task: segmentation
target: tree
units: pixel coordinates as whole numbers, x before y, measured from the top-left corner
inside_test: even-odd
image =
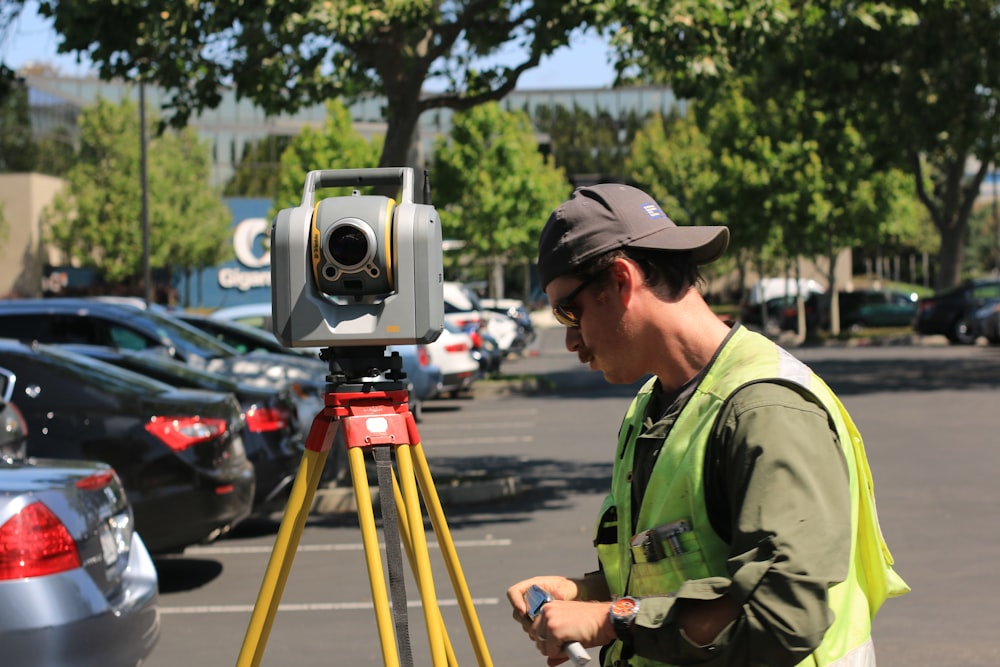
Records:
[[[10,85],[6,95],[0,94],[0,172],[25,173],[33,171],[36,157],[36,150],[31,131],[31,125],[28,112],[28,95],[27,88],[21,80]]]
[[[759,0],[735,4],[721,0],[689,2],[657,0],[645,3],[611,2],[604,20],[620,26],[615,39],[621,56],[619,71],[623,77],[637,72],[655,80],[669,80],[681,96],[704,97],[719,89],[720,83],[743,75],[767,82],[775,96],[787,97],[797,90],[805,94],[813,108],[824,110],[829,117],[849,123],[864,135],[875,166],[882,171],[894,165],[907,171],[941,238],[939,287],[951,285],[959,281],[969,217],[976,194],[1000,148],[1000,39],[1000,8],[991,0],[891,0],[887,2],[831,3],[816,0],[794,3]],[[970,164],[976,165],[970,178],[966,174]]]
[[[381,138],[377,137],[371,141],[367,140],[354,130],[348,110],[338,101],[327,102],[327,116],[322,128],[318,130],[306,126],[294,137],[281,155],[273,213],[281,209],[298,206],[301,202],[306,174],[310,171],[324,169],[367,168],[376,167],[382,144]]]
[[[490,265],[490,295],[498,299],[503,296],[502,268],[506,263],[532,261],[536,258],[538,236],[550,212],[566,198],[569,188],[564,172],[538,151],[537,139],[527,115],[522,112],[505,112],[496,104],[486,104],[454,116],[450,136],[441,138],[435,143],[433,172],[436,185],[435,200],[446,237],[464,241],[463,254]]]
[[[246,143],[239,163],[234,174],[227,183],[223,191],[224,196],[237,197],[273,197],[278,187],[278,180],[280,157],[291,141],[292,137],[287,135],[270,135],[260,140]]]
[[[543,56],[568,43],[571,31],[587,25],[592,13],[591,2],[544,0],[524,3],[513,0],[408,0],[361,3],[354,0],[292,0],[252,3],[235,0],[162,0],[154,13],[146,0],[40,0],[40,13],[53,17],[56,30],[64,37],[59,51],[85,53],[105,78],[122,77],[152,81],[172,92],[169,106],[173,123],[183,124],[191,114],[219,105],[223,86],[232,86],[238,98],[248,98],[270,114],[289,112],[327,99],[350,98],[369,93],[384,96],[387,132],[379,166],[414,166],[412,148],[419,116],[427,110],[441,108],[464,110],[483,102],[497,100],[513,89],[521,73],[537,65]],[[512,46],[525,53],[523,59],[514,65],[498,64],[498,52]],[[443,83],[443,92],[424,95],[427,82]]]
[[[623,180],[623,171],[629,145],[637,130],[642,126],[646,119],[631,111],[623,117],[615,117],[609,110],[600,109],[594,114],[575,104],[571,109],[561,105],[552,106],[542,105],[535,110],[533,122],[538,132],[548,136],[550,149],[556,165],[570,175],[585,175],[612,180]]]
[[[99,268],[105,280],[135,289],[142,284],[143,273],[139,127],[137,106],[127,98],[117,105],[104,100],[83,111],[80,122],[81,144],[77,160],[66,176],[67,187],[60,191],[42,214],[50,241],[66,255],[82,265]],[[151,268],[180,268],[184,270],[213,266],[226,257],[230,217],[227,209],[209,185],[210,156],[208,146],[197,139],[191,128],[179,133],[167,133],[151,140],[148,147],[149,205]]]
[[[741,282],[745,263],[752,256],[761,275],[771,272],[778,260],[791,267],[795,257],[825,255],[830,261],[830,290],[836,290],[834,267],[835,255],[843,248],[873,242],[899,196],[894,181],[875,169],[861,135],[852,127],[830,119],[801,94],[777,100],[750,79],[733,79],[709,101],[690,106],[689,117],[651,123],[638,137],[629,177],[645,184],[682,222],[729,225],[732,246],[739,255]]]

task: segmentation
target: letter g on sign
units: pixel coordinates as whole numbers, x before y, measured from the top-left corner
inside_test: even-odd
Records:
[[[257,238],[266,235],[268,222],[263,218],[247,218],[238,223],[234,231],[233,246],[236,257],[239,262],[249,268],[260,268],[270,265],[270,253],[266,251],[259,255],[255,253],[254,246]]]

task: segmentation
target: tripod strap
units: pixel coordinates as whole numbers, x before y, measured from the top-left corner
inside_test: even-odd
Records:
[[[392,463],[389,447],[377,446],[373,448],[379,489],[378,495],[383,522],[383,530],[385,538],[389,587],[401,667],[412,667],[413,661],[408,630],[407,603],[397,511],[392,476]]]

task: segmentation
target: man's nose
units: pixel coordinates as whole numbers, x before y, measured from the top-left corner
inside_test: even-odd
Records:
[[[566,327],[565,344],[568,351],[575,352],[581,343],[582,339],[579,328]]]

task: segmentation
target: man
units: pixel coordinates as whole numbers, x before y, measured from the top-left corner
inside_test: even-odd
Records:
[[[549,218],[539,241],[539,275],[556,317],[566,328],[566,347],[613,383],[631,383],[652,374],[629,408],[620,429],[611,488],[596,525],[594,541],[601,569],[579,577],[541,576],[521,581],[506,591],[515,616],[551,666],[564,661],[568,642],[601,648],[602,665],[875,665],[870,621],[885,598],[909,590],[893,571],[877,522],[869,472],[860,435],[838,399],[808,368],[765,338],[742,327],[723,322],[710,310],[698,290],[699,266],[721,257],[729,241],[726,227],[677,227],[646,192],[622,184],[578,188]],[[533,621],[526,616],[524,594],[533,583],[553,596]]]

